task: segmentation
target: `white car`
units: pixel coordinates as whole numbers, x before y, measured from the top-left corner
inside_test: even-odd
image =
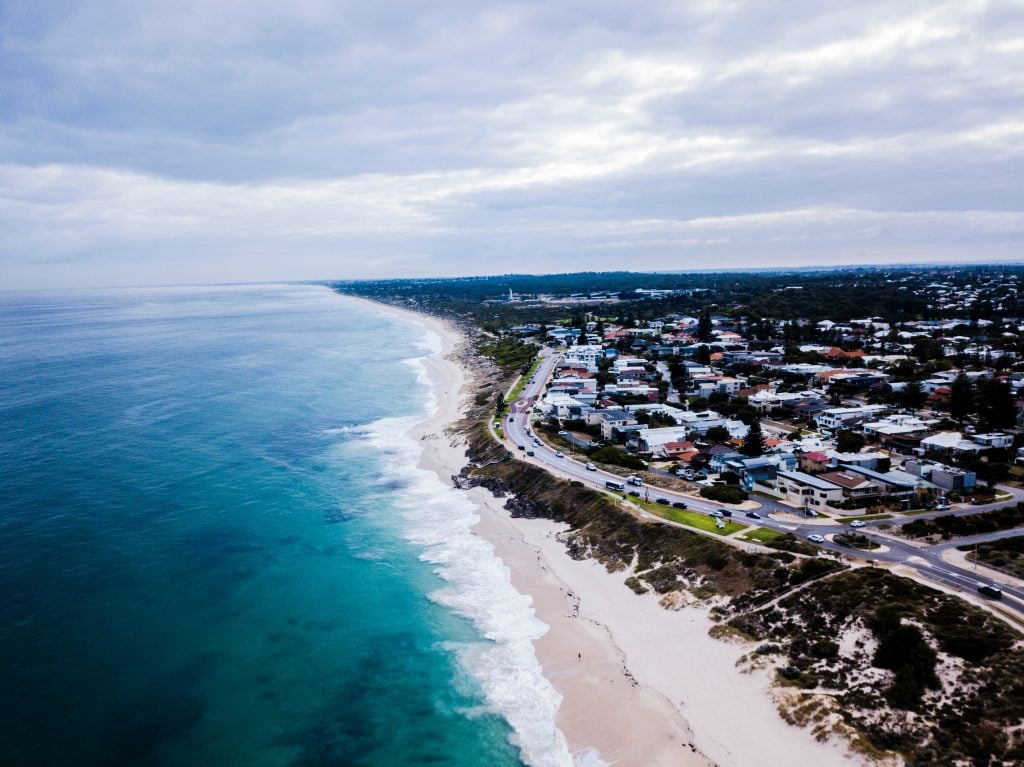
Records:
[[[810,541],[818,543],[824,542],[824,536],[817,534],[812,534],[807,536]]]
[[[587,471],[597,471],[597,468],[595,464],[588,462],[585,467]]]
[[[723,517],[723,513],[720,511],[715,511],[710,512],[711,517],[712,516],[720,519]]]
[[[865,527],[866,523],[861,520],[855,520],[851,522],[851,527],[856,528],[860,528]]]
[[[952,507],[948,504],[939,504],[935,506],[935,510],[939,511],[943,511],[948,510]]]
[[[564,452],[560,451],[556,451],[554,455],[558,458],[564,458]]]

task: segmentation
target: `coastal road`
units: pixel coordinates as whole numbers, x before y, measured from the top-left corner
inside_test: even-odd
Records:
[[[768,502],[760,511],[757,519],[744,518],[744,511],[733,510],[733,520],[792,534],[804,539],[813,533],[827,538],[816,545],[832,553],[874,561],[902,565],[913,569],[926,578],[976,594],[979,580],[971,570],[958,567],[942,559],[942,551],[949,546],[931,547],[913,543],[870,529],[891,520],[870,521],[857,531],[885,547],[884,551],[863,551],[833,543],[832,536],[852,530],[848,524],[833,524],[823,520],[776,520],[768,515],[782,510],[788,515],[798,515],[800,510]],[[534,436],[530,424],[530,416],[561,356],[555,353],[544,357],[534,374],[526,383],[518,399],[512,403],[503,423],[507,447],[517,458],[543,467],[555,476],[578,481],[596,490],[605,490],[607,481],[623,482],[623,476],[600,470],[586,469],[586,456],[563,455]],[[648,486],[642,488],[626,486],[643,493],[646,500],[666,499],[669,503],[682,502],[691,510],[707,513],[724,510],[729,507],[673,490]],[[1015,504],[1024,494],[1012,488],[1000,488],[1014,496],[1011,500],[986,505],[918,515],[913,518],[929,518],[946,514],[964,515]],[[1002,585],[1004,605],[1024,617],[1024,590],[1017,587]],[[660,522],[693,529],[644,513]]]

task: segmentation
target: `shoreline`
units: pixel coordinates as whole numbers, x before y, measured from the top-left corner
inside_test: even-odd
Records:
[[[556,720],[578,764],[599,754],[601,763],[616,765],[702,767],[822,767],[866,764],[866,760],[847,753],[843,744],[817,742],[809,731],[788,724],[779,717],[765,671],[740,672],[735,665],[752,647],[712,639],[707,632],[713,624],[703,608],[664,609],[653,595],[637,595],[623,585],[625,573],[609,573],[595,560],[572,560],[556,536],[566,526],[547,520],[513,519],[491,492],[479,487],[466,491],[480,516],[472,531],[488,542],[509,571],[514,588],[531,599],[535,615],[549,630],[533,644],[545,676],[563,697]],[[445,430],[464,415],[471,373],[451,356],[466,342],[462,332],[445,320],[387,304],[346,296],[420,324],[441,338],[442,350],[423,359],[437,405],[433,413],[410,430],[424,448],[419,466],[437,474],[446,484],[466,463],[462,443]]]

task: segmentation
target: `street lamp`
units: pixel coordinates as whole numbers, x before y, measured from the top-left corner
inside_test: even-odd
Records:
[[[977,538],[974,542],[974,571],[977,572],[978,568],[978,562],[977,558],[978,554],[978,543]],[[968,523],[972,528],[974,536],[977,536],[978,532],[977,524],[972,523]]]

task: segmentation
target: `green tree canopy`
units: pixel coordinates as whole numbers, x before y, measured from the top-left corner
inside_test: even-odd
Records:
[[[848,429],[840,431],[837,435],[836,442],[836,448],[839,452],[848,453],[856,453],[861,451],[865,444],[865,438],[860,434]]]
[[[949,404],[951,417],[960,423],[974,410],[974,387],[968,378],[961,373],[952,384]]]
[[[722,426],[716,426],[708,429],[705,435],[706,439],[713,444],[720,444],[728,441],[731,436],[728,430]]]
[[[764,440],[760,422],[759,420],[754,420],[750,425],[740,450],[743,455],[750,457],[755,457],[763,455],[765,450]]]

